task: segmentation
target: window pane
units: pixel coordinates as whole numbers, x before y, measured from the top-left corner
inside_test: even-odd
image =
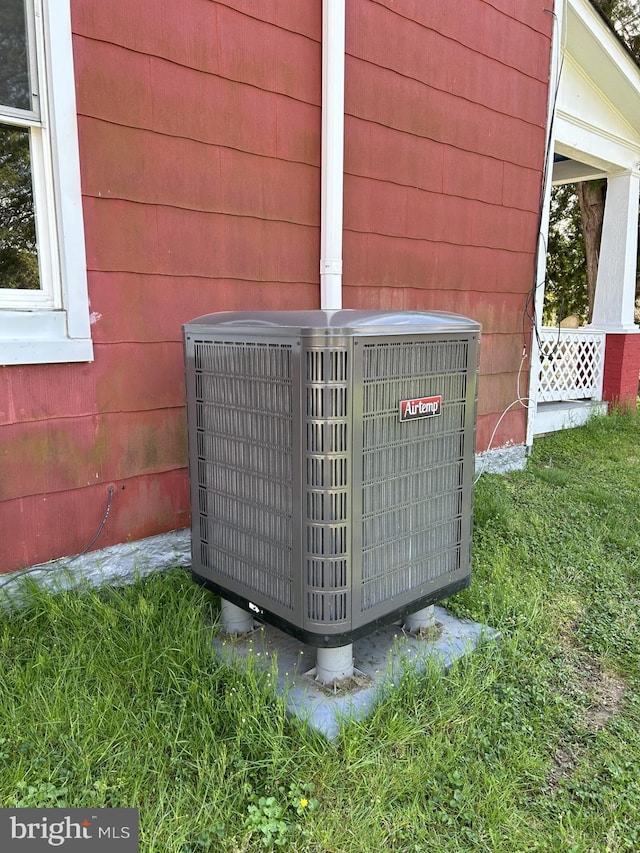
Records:
[[[0,125],[0,288],[40,289],[32,182],[29,131]]]
[[[24,0],[0,0],[0,104],[14,108],[31,110],[31,95],[29,77],[29,65]]]

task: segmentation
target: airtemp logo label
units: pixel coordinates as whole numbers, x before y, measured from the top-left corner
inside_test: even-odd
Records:
[[[131,808],[72,809],[58,808],[40,809],[34,808],[2,808],[0,812],[0,850],[4,853],[39,853],[58,849],[68,853],[87,853],[92,850],[98,853],[138,853],[138,810]]]
[[[437,416],[441,414],[442,404],[442,398],[439,394],[438,396],[433,396],[400,401],[399,406],[399,417],[401,422],[412,420]]]

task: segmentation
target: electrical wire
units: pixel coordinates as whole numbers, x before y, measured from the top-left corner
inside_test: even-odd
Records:
[[[522,356],[518,371],[516,387],[517,393],[516,399],[511,402],[501,414],[491,434],[487,447],[481,454],[482,466],[479,471],[474,480],[474,486],[486,470],[487,458],[500,425],[507,414],[514,406],[519,405],[528,410],[530,401],[528,397],[522,397],[520,387],[521,377],[524,364],[528,356],[525,348],[523,351]]]
[[[547,238],[542,229],[542,224],[547,183],[552,153],[553,130],[566,46],[563,42],[563,36],[560,32],[560,60],[554,87],[549,126],[547,136],[538,215],[538,222],[533,282],[526,298],[522,316],[522,339],[523,345],[522,356],[517,375],[516,392],[517,396],[505,409],[500,416],[491,434],[487,447],[481,455],[482,466],[473,483],[476,484],[486,469],[487,457],[501,423],[514,406],[519,405],[526,409],[530,406],[530,398],[522,396],[520,387],[522,371],[527,355],[528,338],[527,333],[527,319],[531,326],[538,352],[542,351],[542,342],[538,325],[536,304],[537,292],[546,282],[546,275],[541,281],[537,280],[537,266],[542,246],[546,257],[548,249]],[[552,14],[554,21],[554,29],[558,28],[558,18],[554,10],[545,10]],[[558,328],[558,340],[552,353],[547,356],[552,359],[560,342],[560,327]],[[563,22],[567,15],[563,14]]]
[[[0,584],[0,589],[27,575],[38,572],[47,573],[54,571],[60,571],[65,569],[79,558],[88,552],[98,540],[103,530],[109,516],[112,502],[115,491],[115,487],[111,484],[108,488],[108,496],[104,512],[103,517],[96,533],[87,545],[77,554],[70,558],[62,566],[57,561],[55,565],[49,566],[36,566],[12,573],[10,577]]]

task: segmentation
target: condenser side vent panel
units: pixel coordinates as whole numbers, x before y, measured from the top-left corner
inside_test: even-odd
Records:
[[[462,522],[464,505],[462,494],[469,344],[467,340],[416,340],[405,343],[363,344],[362,562],[361,610],[365,611],[413,595],[421,595],[438,581],[459,571],[461,567]],[[399,401],[416,396],[417,391],[424,397],[442,398],[442,411],[437,417],[401,423],[398,409]]]
[[[227,582],[237,591],[246,590],[288,610],[294,607],[293,536],[293,415],[291,346],[278,344],[203,340],[194,342],[195,401],[197,456],[197,507],[200,538],[200,560],[202,567],[212,571],[218,582]]]

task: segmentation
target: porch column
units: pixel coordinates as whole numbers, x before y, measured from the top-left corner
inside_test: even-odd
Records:
[[[634,310],[636,275],[636,262],[640,180],[637,174],[627,173],[608,178],[602,235],[592,322],[593,326],[605,332],[621,333],[638,331],[634,321]]]
[[[592,326],[606,332],[606,343],[603,388],[603,398],[609,402],[635,408],[637,399],[640,368],[640,333],[634,321],[637,245],[640,182],[638,174],[626,173],[608,179]]]

